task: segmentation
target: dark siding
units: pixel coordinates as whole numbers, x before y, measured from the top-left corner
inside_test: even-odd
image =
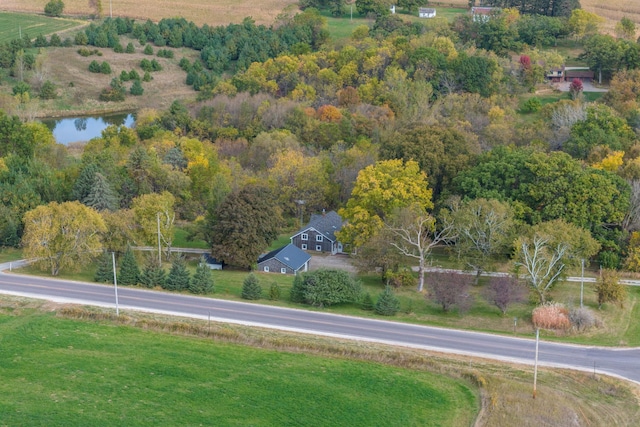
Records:
[[[272,259],[264,261],[258,264],[258,272],[264,272],[264,267],[267,266],[269,267],[269,273],[274,273],[281,274],[281,268],[287,268],[287,274],[294,274],[295,272],[290,268],[273,257]]]

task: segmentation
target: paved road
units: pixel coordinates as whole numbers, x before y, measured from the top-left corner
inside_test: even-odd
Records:
[[[210,315],[212,320],[251,325],[314,334],[385,343],[389,344],[529,364],[533,363],[535,344],[533,340],[384,321],[229,301],[137,289],[118,287],[119,309],[136,310],[163,313],[195,318],[207,319]],[[592,372],[595,368],[600,373],[605,373],[624,378],[640,383],[640,349],[614,349],[541,342],[539,359],[541,365],[569,368]],[[115,308],[115,294],[113,286],[54,280],[37,277],[0,273],[0,293],[24,296],[49,300]]]

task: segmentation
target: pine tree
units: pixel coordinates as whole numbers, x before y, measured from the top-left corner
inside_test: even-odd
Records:
[[[100,170],[98,166],[94,163],[90,163],[85,166],[81,171],[76,181],[71,195],[72,199],[80,201],[84,200],[91,191],[92,188],[95,181],[95,176]]]
[[[168,290],[174,290],[179,291],[188,289],[190,281],[190,275],[186,267],[185,261],[181,258],[176,258],[173,262],[169,273],[166,280],[164,288]]]
[[[304,295],[305,285],[301,274],[296,274],[293,283],[292,287],[290,291],[290,301],[297,303],[305,303]]]
[[[189,284],[189,292],[196,294],[205,294],[210,293],[214,291],[214,283],[211,271],[204,261],[203,259],[197,267],[194,275],[191,280]]]
[[[251,272],[245,279],[243,284],[241,296],[243,299],[252,300],[257,300],[261,298],[262,294],[262,289],[259,282],[258,278]]]
[[[140,96],[144,93],[144,89],[141,84],[140,80],[134,80],[134,81],[130,89],[130,93],[135,96]]]
[[[361,309],[367,311],[373,311],[374,309],[374,304],[371,295],[367,292],[365,294],[361,303]]]
[[[89,193],[82,201],[82,203],[99,211],[109,210],[113,211],[118,208],[119,202],[115,192],[112,188],[104,175],[98,172],[95,175],[94,183]]]
[[[112,255],[107,252],[103,252],[98,261],[98,267],[94,277],[94,282],[105,283],[113,283],[113,268]]]
[[[387,286],[383,292],[379,296],[375,306],[375,312],[380,315],[388,316],[392,316],[396,314],[400,309],[400,305],[399,301],[392,291],[391,287]]]
[[[127,285],[136,285],[139,283],[140,275],[140,271],[134,254],[131,248],[129,246],[123,256],[121,261],[121,265],[119,274],[117,278],[118,284]]]
[[[135,49],[133,44],[130,41],[125,48],[125,53],[127,53],[132,54],[130,53],[135,53]]]
[[[281,295],[281,290],[279,285],[275,282],[273,282],[270,287],[269,294],[269,299],[275,301],[279,300]]]
[[[159,261],[155,255],[153,255],[148,257],[145,266],[144,270],[141,275],[140,281],[142,285],[149,288],[153,288],[159,286],[164,288],[166,280],[166,274]]]

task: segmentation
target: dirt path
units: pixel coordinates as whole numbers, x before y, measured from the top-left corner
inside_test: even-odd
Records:
[[[312,257],[310,263],[310,270],[316,270],[322,268],[328,268],[344,270],[352,273],[356,273],[355,267],[351,264],[350,259],[348,255],[317,255],[311,254]]]

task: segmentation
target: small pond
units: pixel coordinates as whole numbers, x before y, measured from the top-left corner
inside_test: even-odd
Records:
[[[64,118],[46,119],[41,120],[52,132],[57,142],[64,145],[77,142],[86,142],[93,138],[101,136],[101,132],[106,128],[111,125],[131,127],[135,124],[135,117],[134,113],[121,113],[119,114],[99,115],[93,116]]]

